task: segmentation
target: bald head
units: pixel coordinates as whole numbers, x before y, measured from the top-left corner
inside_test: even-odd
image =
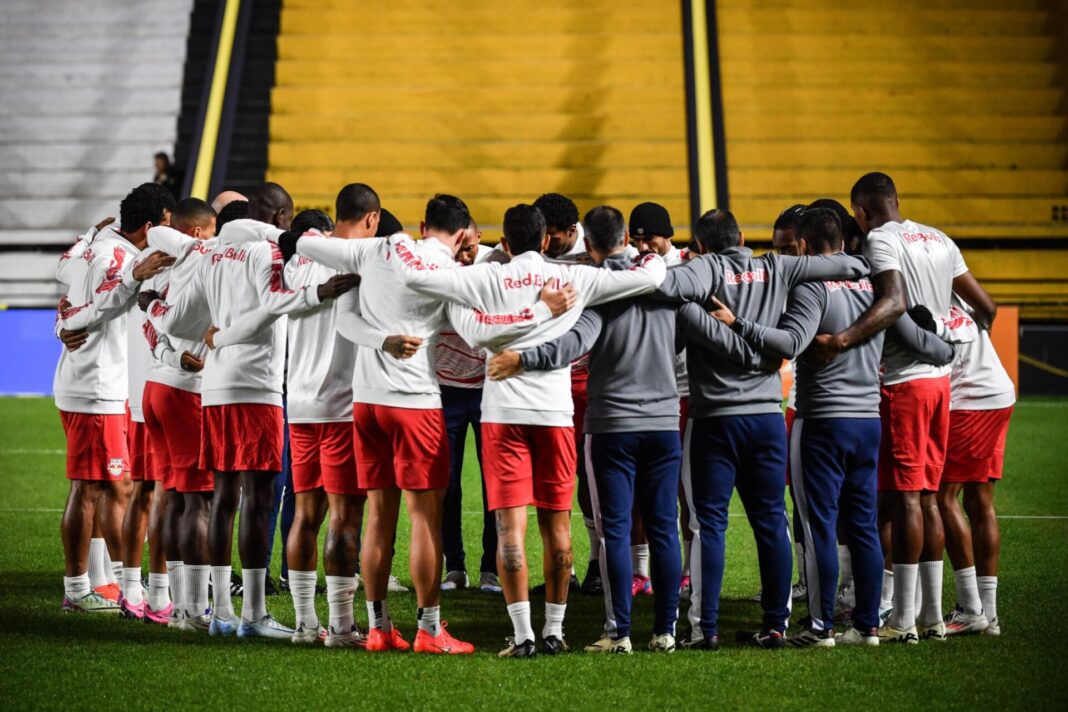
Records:
[[[273,225],[284,230],[289,229],[293,216],[294,208],[292,199],[286,190],[277,183],[268,182],[251,192],[248,200],[249,204],[248,218]]]
[[[246,201],[247,197],[238,192],[230,190],[225,190],[218,194],[212,202],[211,207],[217,214],[228,204],[236,200]]]

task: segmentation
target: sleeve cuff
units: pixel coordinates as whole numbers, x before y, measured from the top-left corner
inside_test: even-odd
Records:
[[[531,350],[520,351],[520,357],[522,366],[525,371],[536,370],[537,363],[536,360],[536,349],[529,349]]]
[[[540,324],[553,318],[551,310],[545,302],[539,300],[532,309],[536,323]]]

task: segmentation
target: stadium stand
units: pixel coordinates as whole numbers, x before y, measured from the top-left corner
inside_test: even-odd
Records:
[[[377,187],[390,209],[408,225],[416,223],[429,193],[451,192],[464,197],[479,222],[498,225],[507,206],[532,200],[545,191],[560,191],[574,198],[582,211],[604,201],[626,208],[645,199],[664,203],[678,222],[689,222],[682,21],[678,3],[610,0],[530,2],[514,0],[466,5],[462,12],[447,2],[364,3],[353,0],[288,0],[283,7],[270,123],[269,178],[287,186],[301,206],[331,208],[338,186],[357,178]]]
[[[0,85],[5,99],[0,106],[0,271],[0,304],[15,306],[54,306],[59,291],[53,276],[57,254],[90,225],[109,215],[117,217],[118,202],[133,185],[152,179],[152,157],[157,150],[173,153],[192,0],[144,0],[134,3],[117,0],[5,0],[0,35]]]
[[[846,202],[846,193],[859,173],[878,168],[895,177],[909,216],[944,229],[963,246],[971,268],[998,300],[1021,304],[1023,318],[1068,317],[1068,103],[1068,4],[1059,0],[902,0],[891,4],[870,0],[774,0],[717,0],[717,16],[730,204],[753,236],[764,237],[781,207],[828,194]]]

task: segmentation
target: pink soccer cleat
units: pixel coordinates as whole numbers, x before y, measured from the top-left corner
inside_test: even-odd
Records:
[[[143,604],[144,615],[143,613],[143,621],[148,624],[169,625],[173,608],[173,604],[168,604],[165,608],[158,611],[153,610],[147,603]]]

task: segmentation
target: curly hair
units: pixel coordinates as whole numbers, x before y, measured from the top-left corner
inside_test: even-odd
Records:
[[[125,233],[134,233],[147,223],[158,225],[162,224],[166,213],[173,213],[176,206],[175,200],[170,191],[163,187],[154,183],[144,183],[133,189],[120,203],[120,229]]]
[[[579,222],[579,213],[576,204],[570,199],[558,193],[547,193],[542,195],[534,201],[533,206],[541,212],[545,220],[547,229],[551,231],[566,231]]]

